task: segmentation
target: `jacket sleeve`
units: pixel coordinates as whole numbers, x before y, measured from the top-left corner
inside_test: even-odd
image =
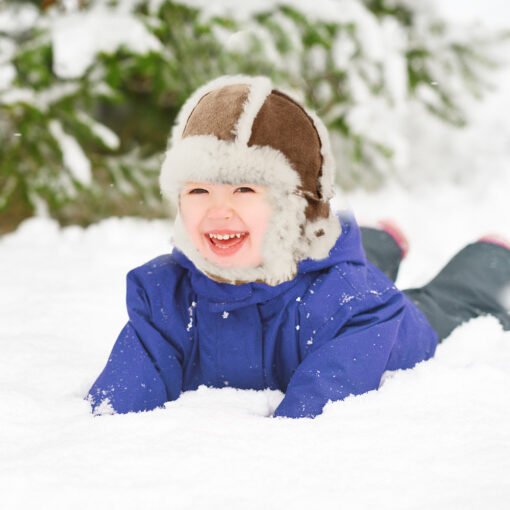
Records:
[[[167,401],[177,399],[182,389],[182,354],[177,344],[158,330],[151,320],[150,305],[146,291],[133,270],[127,275],[127,304],[129,320],[120,333],[105,367],[89,391],[87,398],[91,404],[94,414],[126,413],[150,410],[163,405]]]
[[[327,325],[319,333],[290,380],[284,398],[274,413],[274,417],[314,417],[320,413],[327,402],[341,400],[350,395],[358,395],[378,388],[394,344],[397,338],[405,309],[404,300],[399,292],[383,303],[374,303],[373,307],[354,314],[347,322],[336,316],[335,324],[343,324],[339,327],[332,328]]]

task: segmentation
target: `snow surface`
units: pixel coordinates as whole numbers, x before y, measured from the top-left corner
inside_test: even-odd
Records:
[[[510,505],[510,336],[490,317],[476,319],[457,329],[439,348],[435,357],[411,370],[386,374],[380,390],[328,405],[323,414],[314,420],[268,419],[282,397],[280,393],[201,388],[154,412],[93,418],[83,397],[104,365],[114,341],[127,317],[124,304],[125,274],[131,268],[169,250],[172,226],[169,222],[111,218],[86,229],[76,227],[59,228],[53,221],[41,217],[25,221],[14,234],[0,238],[0,505],[1,509],[124,509],[155,508],[190,509],[407,509],[477,509],[506,510]],[[428,281],[461,246],[490,231],[510,236],[510,128],[505,116],[510,106],[510,71],[505,71],[497,80],[499,91],[472,111],[473,126],[458,132],[416,111],[408,124],[412,141],[407,188],[395,183],[377,193],[358,192],[336,197],[336,207],[352,206],[361,223],[370,224],[382,218],[394,218],[410,238],[411,249],[397,281],[401,288],[420,285]],[[510,7],[494,0],[485,0],[480,7],[500,6],[499,22]],[[452,178],[444,181],[444,168]]]
[[[182,509],[339,508],[422,509],[439,508],[507,508],[510,501],[510,335],[491,317],[477,319],[456,330],[438,350],[435,358],[410,370],[387,374],[380,390],[328,405],[323,415],[313,420],[268,419],[282,397],[279,392],[200,388],[159,410],[147,413],[92,417],[84,395],[104,365],[116,337],[126,319],[124,304],[125,273],[132,267],[170,249],[170,222],[112,218],[85,229],[74,227],[60,228],[51,220],[40,218],[25,221],[18,230],[0,241],[0,338],[2,353],[0,360],[0,503],[3,508],[60,508],[175,508]],[[450,209],[470,215],[469,195],[442,190],[443,204],[430,207],[430,194],[401,198],[402,191],[388,189],[387,195],[350,197],[375,216],[382,210],[401,219],[410,235],[412,248],[402,274],[410,285],[426,280],[447,255],[479,231],[484,222],[493,224],[494,200],[479,203],[480,222],[452,230],[456,220],[444,216]]]

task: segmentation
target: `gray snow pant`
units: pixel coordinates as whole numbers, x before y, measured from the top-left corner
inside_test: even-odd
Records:
[[[495,316],[500,322],[505,330],[510,330],[510,250],[495,244],[484,242],[475,242],[460,250],[435,277],[423,287],[404,290],[405,294],[420,308],[442,340],[448,336],[456,327],[472,318],[489,314]],[[376,229],[361,227],[363,245],[368,259],[395,282],[402,257],[401,250],[393,238],[387,232]]]

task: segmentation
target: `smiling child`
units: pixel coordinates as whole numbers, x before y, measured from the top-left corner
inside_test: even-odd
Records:
[[[385,370],[407,369],[433,356],[438,340],[446,338],[455,327],[471,318],[491,312],[509,330],[510,315],[501,298],[510,280],[510,251],[504,243],[488,239],[468,245],[425,287],[401,292],[393,283],[405,252],[402,240],[392,229],[359,229],[351,213],[334,214],[329,203],[334,191],[334,164],[326,128],[320,120],[290,96],[274,88],[266,77],[226,76],[210,82],[193,94],[181,109],[162,168],[160,183],[164,195],[178,206],[174,230],[174,250],[130,271],[127,278],[127,304],[129,319],[118,338],[105,367],[87,395],[95,414],[152,410],[201,385],[247,389],[277,389],[286,394],[273,415],[279,417],[313,417],[321,413],[326,403],[377,389]]]

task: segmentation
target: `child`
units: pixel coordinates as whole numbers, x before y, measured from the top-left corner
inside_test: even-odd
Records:
[[[363,229],[363,240],[352,214],[334,215],[328,203],[333,194],[334,168],[327,130],[319,119],[288,96],[274,89],[268,78],[235,76],[216,79],[194,93],[180,111],[159,180],[164,194],[178,206],[173,253],[159,257],[129,272],[127,279],[127,303],[129,318],[116,343],[106,366],[87,396],[95,413],[151,410],[201,385],[247,389],[278,389],[286,394],[273,416],[282,417],[313,417],[321,413],[325,403],[377,389],[384,371],[409,368],[433,355],[438,341],[467,319],[491,312],[510,330],[510,316],[499,298],[505,284],[510,283],[510,249],[495,242],[478,242],[465,247],[427,286],[401,293],[392,283],[404,252],[391,230]]]

